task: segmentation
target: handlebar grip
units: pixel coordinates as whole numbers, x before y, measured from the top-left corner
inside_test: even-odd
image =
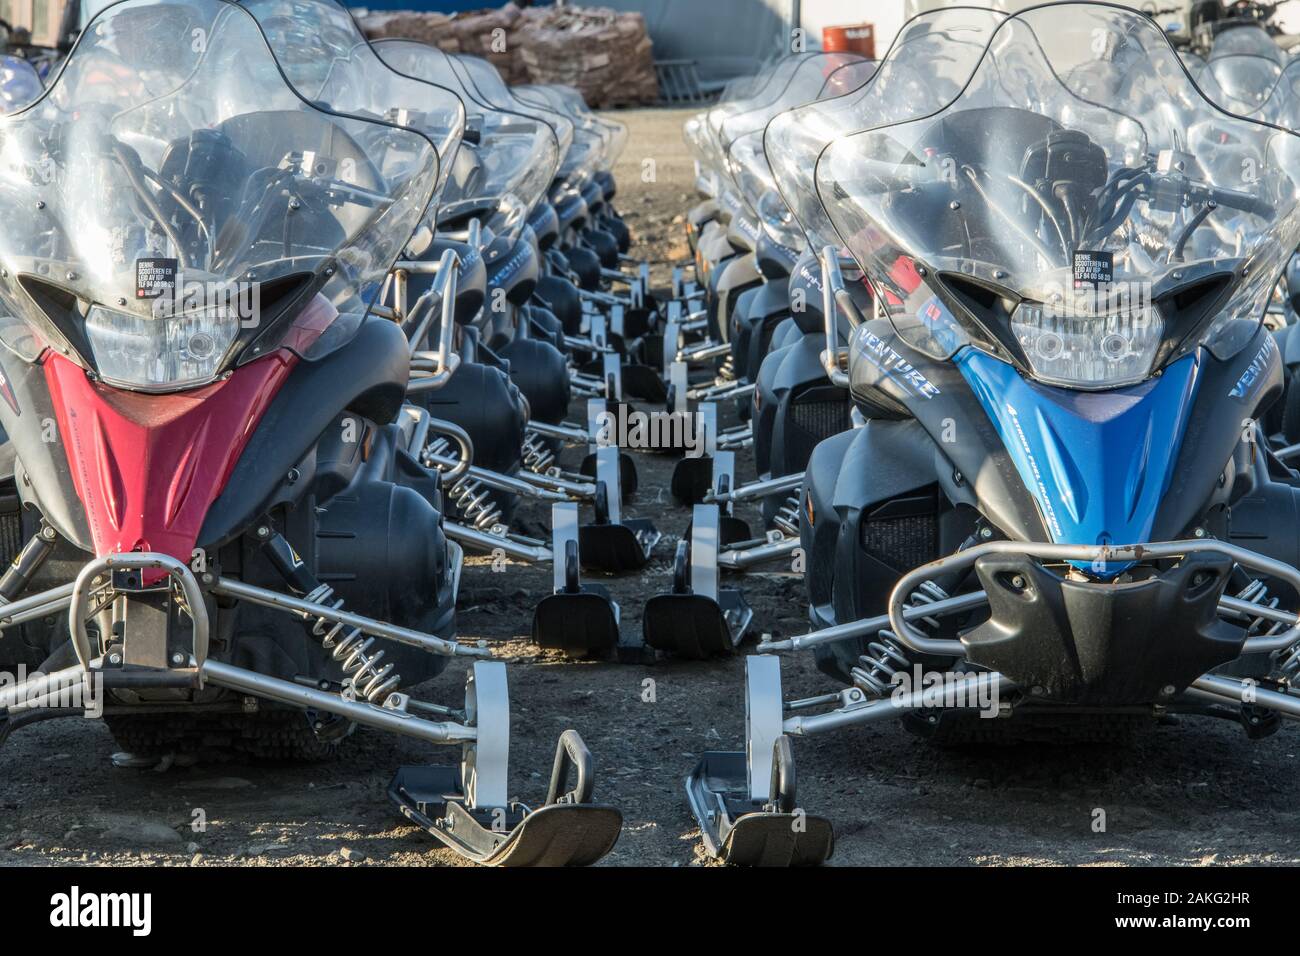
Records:
[[[1264,199],[1245,193],[1233,190],[1215,187],[1208,187],[1206,198],[1220,205],[1230,207],[1246,213],[1264,218],[1271,218],[1275,212],[1275,206]]]

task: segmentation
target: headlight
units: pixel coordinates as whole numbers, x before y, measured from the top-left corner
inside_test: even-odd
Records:
[[[758,212],[763,229],[773,241],[789,249],[800,250],[804,247],[804,237],[800,228],[793,215],[777,193],[773,191],[764,193],[758,201]]]
[[[579,194],[581,193],[592,177],[592,170],[585,166],[574,171],[564,179],[565,186]]]
[[[175,315],[146,316],[112,310],[97,305],[90,308],[85,321],[85,330],[98,373],[104,381],[127,388],[149,391],[172,391],[206,384],[216,377],[239,330],[240,321],[226,307],[202,310]]]
[[[1163,334],[1163,322],[1155,306],[1114,314],[1083,315],[1062,313],[1035,303],[1021,303],[1011,318],[1012,332],[1021,346],[1034,377],[1046,383],[1076,388],[1101,389],[1137,383],[1148,377]]]
[[[514,193],[505,193],[500,196],[496,210],[489,220],[489,224],[495,234],[516,238],[524,225],[529,210]]]

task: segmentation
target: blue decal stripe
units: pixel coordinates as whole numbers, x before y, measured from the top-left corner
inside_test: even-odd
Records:
[[[1161,375],[1135,386],[1096,392],[1062,389],[1026,380],[1011,365],[974,349],[965,349],[954,361],[1002,439],[1021,479],[1037,505],[1051,541],[1088,546],[1101,543],[1130,544],[1148,542],[1160,501],[1169,488],[1200,379],[1200,361],[1190,355],[1165,368]],[[1107,578],[1128,566],[1113,563],[1103,568],[1088,569]]]

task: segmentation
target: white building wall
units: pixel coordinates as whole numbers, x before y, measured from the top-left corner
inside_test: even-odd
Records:
[[[642,12],[655,45],[657,59],[697,59],[704,79],[724,79],[752,68],[753,63],[772,57],[779,49],[788,49],[790,19],[795,0],[592,0],[604,6]],[[804,37],[809,50],[820,46],[823,27],[871,22],[876,30],[876,56],[884,56],[901,24],[917,13],[952,5],[955,0],[799,0]],[[1289,33],[1300,33],[1300,0],[1285,0],[1277,20]],[[965,4],[986,5],[1010,11],[1037,4],[1043,0],[964,0]],[[1138,9],[1154,0],[1112,0]],[[1182,0],[1183,9],[1190,9],[1190,0]],[[1174,5],[1168,0],[1160,0],[1161,7]]]

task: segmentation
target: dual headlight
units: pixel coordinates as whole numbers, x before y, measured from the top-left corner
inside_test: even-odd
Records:
[[[1149,377],[1164,331],[1164,325],[1158,309],[1152,304],[1111,314],[1069,314],[1035,303],[1021,303],[1011,317],[1011,329],[1025,356],[1034,378],[1046,383],[1075,388],[1092,389],[1109,388],[1138,383]]]
[[[206,384],[217,376],[240,329],[240,320],[226,307],[199,310],[173,315],[147,316],[113,310],[94,305],[87,314],[84,327],[98,373],[105,382],[126,388],[147,391],[174,391]]]

